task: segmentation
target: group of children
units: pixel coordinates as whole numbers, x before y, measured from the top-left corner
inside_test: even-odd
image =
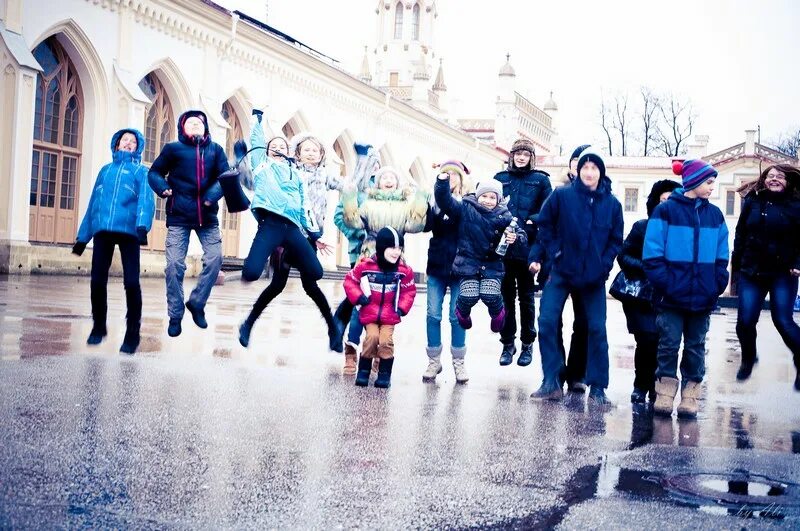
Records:
[[[253,110],[250,162],[253,194],[250,207],[259,227],[243,267],[243,281],[258,280],[272,255],[274,277],[238,330],[240,343],[247,347],[256,320],[270,301],[284,289],[290,266],[299,269],[303,287],[327,323],[330,349],[345,353],[344,374],[356,374],[355,385],[367,386],[371,371],[376,371],[375,387],[390,387],[394,359],[393,330],[412,307],[416,291],[413,270],[401,259],[405,233],[432,231],[427,270],[427,351],[429,362],[422,379],[431,382],[441,372],[443,295],[450,290],[451,353],[457,383],[466,383],[466,331],[472,327],[472,310],[480,300],[488,308],[491,332],[501,332],[501,366],[510,364],[516,352],[515,296],[520,300],[521,367],[530,364],[535,336],[534,275],[543,285],[539,322],[543,382],[532,398],[561,399],[569,370],[561,339],[562,313],[568,296],[586,331],[585,373],[575,379],[589,386],[589,401],[602,406],[612,405],[604,393],[609,381],[608,343],[606,335],[606,283],[616,257],[630,278],[647,278],[657,295],[642,308],[625,308],[637,345],[634,402],[644,402],[648,393],[657,413],[672,415],[673,399],[681,387],[680,416],[694,416],[704,369],[704,344],[711,310],[728,283],[728,236],[723,214],[708,201],[717,171],[702,160],[689,160],[675,168],[683,182],[657,182],[648,201],[649,220],[637,223],[623,244],[622,206],[613,194],[602,156],[586,145],[575,151],[570,182],[552,191],[548,175],[535,169],[535,148],[524,138],[511,147],[507,170],[480,182],[468,194],[469,171],[462,162],[453,160],[440,164],[432,195],[402,182],[399,171],[381,165],[371,146],[356,145],[356,174],[341,180],[325,172],[323,144],[307,133],[288,142],[280,136],[265,142],[261,111]],[[211,141],[204,113],[190,110],[178,119],[178,140],[166,145],[149,170],[140,164],[145,141],[138,131],[124,128],[112,137],[113,162],[101,169],[73,251],[79,254],[94,237],[91,292],[93,327],[87,343],[98,344],[106,334],[106,281],[115,244],[122,252],[128,316],[122,352],[133,353],[138,348],[142,293],[138,281],[139,245],[145,243],[154,212],[153,192],[167,201],[166,279],[170,336],[179,336],[185,307],[199,327],[206,328],[204,307],[221,265],[221,238],[216,215],[223,192],[217,179],[229,166],[222,147]],[[328,189],[342,191],[335,222],[349,240],[351,268],[344,281],[346,297],[334,314],[317,284],[323,270],[315,253],[331,251],[322,240]],[[184,305],[182,285],[189,234],[194,229],[203,247],[203,268],[196,287]],[[682,384],[677,380],[678,350],[682,337],[685,345],[681,368]],[[366,331],[360,357],[357,350],[362,329]]]

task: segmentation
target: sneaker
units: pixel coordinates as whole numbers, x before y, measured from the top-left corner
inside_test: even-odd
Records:
[[[543,382],[539,389],[530,395],[531,398],[539,400],[543,400],[558,401],[563,399],[564,395],[562,388],[555,383]]]
[[[107,334],[106,328],[93,327],[87,340],[87,345],[96,345],[100,344]]]
[[[490,323],[490,327],[491,331],[496,333],[501,331],[504,325],[505,320],[506,312],[505,308],[502,308],[500,312],[496,316],[492,317]]]
[[[522,343],[522,349],[519,357],[517,361],[517,365],[522,366],[527,366],[531,364],[533,359],[532,350],[533,346],[532,343],[527,343],[529,344]]]
[[[600,406],[606,408],[613,408],[615,407],[614,403],[609,400],[605,393],[603,388],[592,386],[589,393],[589,399],[588,397],[589,404],[596,406]]]
[[[466,329],[470,329],[472,326],[472,321],[470,315],[466,315],[466,316],[461,313],[460,309],[456,308],[455,312],[458,322],[462,328]]]
[[[470,380],[464,365],[464,358],[458,358],[453,360],[453,366],[455,374],[456,383],[461,384],[466,384]]]
[[[252,325],[246,320],[240,324],[239,329],[239,342],[243,347],[247,348],[249,344],[250,337],[252,329]]]
[[[503,345],[503,349],[500,356],[499,363],[502,366],[506,366],[511,364],[513,360],[513,357],[516,353],[516,348],[514,343],[504,344]]]
[[[204,309],[203,307],[198,307],[191,303],[190,301],[185,304],[187,310],[189,311],[195,324],[201,329],[205,329],[209,326],[205,318]]]
[[[176,337],[180,335],[182,331],[181,324],[181,318],[170,318],[168,328],[168,335],[171,337]]]
[[[437,375],[442,372],[442,365],[439,357],[429,357],[429,363],[425,371],[422,376],[422,382],[430,382],[435,380]]]

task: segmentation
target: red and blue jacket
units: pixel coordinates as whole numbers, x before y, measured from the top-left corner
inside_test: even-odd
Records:
[[[349,301],[353,304],[363,304],[359,312],[359,319],[362,324],[396,325],[401,321],[401,317],[407,315],[411,308],[416,294],[416,288],[412,269],[400,260],[396,271],[382,271],[374,256],[357,264],[346,276],[344,280],[344,290]],[[369,287],[369,295],[362,288],[362,278],[367,280]]]
[[[691,312],[707,312],[713,310],[719,297],[726,289],[729,276],[727,268],[729,258],[728,229],[721,210],[706,199],[685,197],[682,189],[676,189],[668,200],[657,207],[648,221],[642,257],[645,273],[657,291],[656,306],[674,308]]]

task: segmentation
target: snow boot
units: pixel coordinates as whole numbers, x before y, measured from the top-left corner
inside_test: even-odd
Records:
[[[697,415],[699,406],[698,401],[701,390],[701,383],[692,381],[684,381],[681,390],[681,400],[677,408],[678,418],[695,418]]]
[[[426,350],[429,361],[428,365],[422,376],[422,382],[430,382],[434,381],[437,375],[442,372],[441,353],[443,348],[441,344],[437,347],[426,347]]]
[[[653,407],[655,415],[671,416],[673,412],[673,404],[675,395],[676,395],[679,383],[677,378],[661,377],[656,380],[655,384],[655,388],[657,396]]]

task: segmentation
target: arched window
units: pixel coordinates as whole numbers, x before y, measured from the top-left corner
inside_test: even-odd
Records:
[[[223,245],[223,256],[237,256],[239,245],[239,213],[230,213],[228,210],[224,200],[220,201],[220,229],[222,233]],[[235,157],[234,153],[233,146],[236,141],[244,138],[242,126],[240,121],[230,101],[225,101],[222,106],[221,113],[229,127],[226,139],[225,152],[230,157]]]
[[[50,37],[36,47],[32,52],[44,71],[37,76],[35,105],[30,199],[30,221],[29,236],[31,241],[58,243],[72,243],[77,229],[77,184],[81,154],[81,142],[83,118],[83,100],[79,80],[74,66],[66,52],[55,37]]]
[[[397,2],[395,9],[395,16],[394,39],[398,40],[402,39],[403,33],[403,7],[402,2]]]
[[[420,40],[419,39],[420,27],[420,6],[417,2],[413,7],[412,14],[412,39],[416,41]]]
[[[161,151],[162,147],[177,137],[174,115],[169,98],[165,88],[156,75],[151,72],[139,82],[139,86],[151,102],[145,110],[145,149],[143,153],[143,162],[149,166],[155,159]],[[156,250],[164,250],[166,233],[166,199],[156,197],[156,208],[150,240],[150,248]]]

